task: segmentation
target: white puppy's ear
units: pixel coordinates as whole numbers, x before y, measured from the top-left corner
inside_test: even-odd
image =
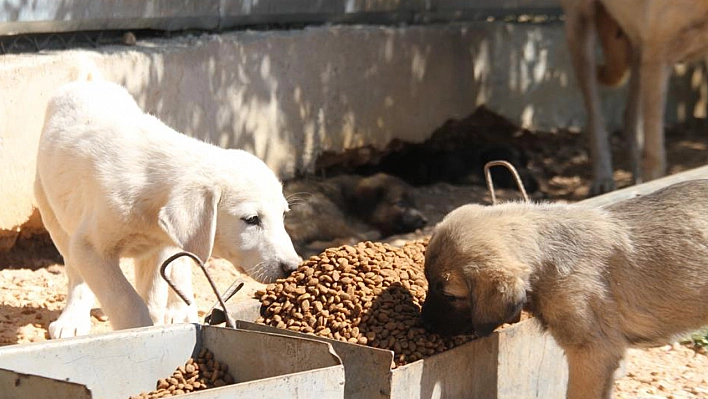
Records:
[[[221,197],[221,189],[217,187],[201,187],[199,188],[189,188],[185,190],[173,192],[165,205],[160,210],[158,216],[159,224],[177,246],[198,256],[205,263],[211,254],[214,243],[218,210],[218,204]]]

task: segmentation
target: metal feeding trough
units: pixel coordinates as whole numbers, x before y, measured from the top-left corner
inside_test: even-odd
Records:
[[[475,340],[441,353],[392,369],[394,352],[281,329],[249,322],[259,317],[260,301],[254,300],[230,306],[230,314],[236,321],[237,328],[296,337],[305,337],[329,343],[342,360],[346,377],[344,397],[365,399],[384,398],[408,399],[417,398],[516,399],[520,398],[559,399],[565,398],[567,379],[567,368],[563,353],[550,336],[543,334],[533,320],[523,321],[486,337]]]
[[[202,348],[208,348],[220,363],[228,365],[236,384],[185,394],[184,398],[222,399],[239,397],[248,398],[342,398],[344,389],[344,368],[331,346],[314,340],[192,324],[140,328],[91,336],[4,347],[0,349],[0,397],[10,399],[44,398],[63,399],[89,399],[93,398],[126,399],[133,395],[154,390],[159,379],[168,377],[191,357],[196,358]]]

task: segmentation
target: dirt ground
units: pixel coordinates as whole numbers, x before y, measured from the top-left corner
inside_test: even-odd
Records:
[[[23,254],[11,254],[0,257],[0,309],[0,345],[22,344],[47,340],[47,325],[57,318],[65,300],[66,278],[63,266],[50,256],[30,257],[27,253],[40,253],[36,246]],[[614,392],[616,398],[708,398],[708,356],[682,345],[676,344],[647,350],[629,350],[626,375],[616,382]],[[553,133],[523,132],[518,138],[530,157],[529,169],[539,181],[541,189],[533,198],[574,202],[587,197],[589,184],[589,163],[584,136],[573,132],[562,131]],[[420,209],[425,212],[431,223],[421,231],[402,236],[390,237],[386,241],[397,244],[429,234],[433,225],[452,209],[465,203],[476,202],[489,203],[489,194],[483,185],[454,185],[446,183],[438,183],[415,188],[415,193]],[[702,133],[705,128],[672,128],[667,134],[667,146],[669,154],[670,174],[704,165],[708,159],[708,134]],[[245,278],[228,262],[212,258],[208,266],[222,292],[237,278]],[[194,276],[201,318],[215,302],[215,298],[200,271],[195,267]],[[617,134],[612,139],[615,150],[616,180],[621,187],[629,184],[626,159],[622,157],[622,142]],[[98,304],[93,313],[94,332],[110,331],[106,317],[99,311]],[[235,300],[250,296],[260,285],[251,281]],[[518,198],[518,193],[513,190],[499,190],[499,198]],[[132,278],[130,261],[122,265],[128,277]]]

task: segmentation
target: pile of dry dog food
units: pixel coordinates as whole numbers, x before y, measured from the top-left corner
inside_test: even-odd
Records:
[[[420,309],[425,299],[427,284],[423,272],[424,255],[427,241],[415,241],[398,248],[384,243],[364,242],[355,245],[328,249],[319,255],[310,258],[288,277],[267,286],[265,290],[256,293],[262,302],[261,317],[256,322],[276,327],[394,351],[394,363],[398,366],[444,351],[475,338],[471,336],[459,336],[445,339],[424,329],[420,323]]]
[[[200,352],[197,359],[190,358],[184,366],[179,366],[171,376],[167,378],[158,380],[156,390],[149,392],[144,392],[129,398],[131,399],[154,399],[174,396],[221,386],[229,385],[234,383],[234,379],[228,372],[228,365],[219,363],[208,349],[204,348]]]

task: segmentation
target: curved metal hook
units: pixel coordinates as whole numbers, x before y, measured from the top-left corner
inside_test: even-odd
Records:
[[[181,251],[167,258],[162,264],[160,268],[160,273],[162,277],[181,299],[189,306],[193,303],[188,298],[170,279],[166,273],[166,268],[175,260],[181,257],[187,256],[197,263],[203,272],[218,299],[219,303],[222,307],[226,316],[226,322],[228,327],[235,328],[235,323],[228,312],[224,301],[210,275],[201,259],[196,255],[187,251]],[[242,284],[240,285],[228,296],[230,297],[241,288]]]
[[[529,199],[523,184],[519,175],[516,169],[512,164],[507,161],[501,160],[497,160],[488,162],[484,166],[485,178],[489,192],[490,191],[492,201],[492,205],[496,205],[497,202],[491,175],[490,168],[494,166],[503,166],[507,168],[512,174],[514,178],[518,188],[524,198],[525,202],[529,202]]]

